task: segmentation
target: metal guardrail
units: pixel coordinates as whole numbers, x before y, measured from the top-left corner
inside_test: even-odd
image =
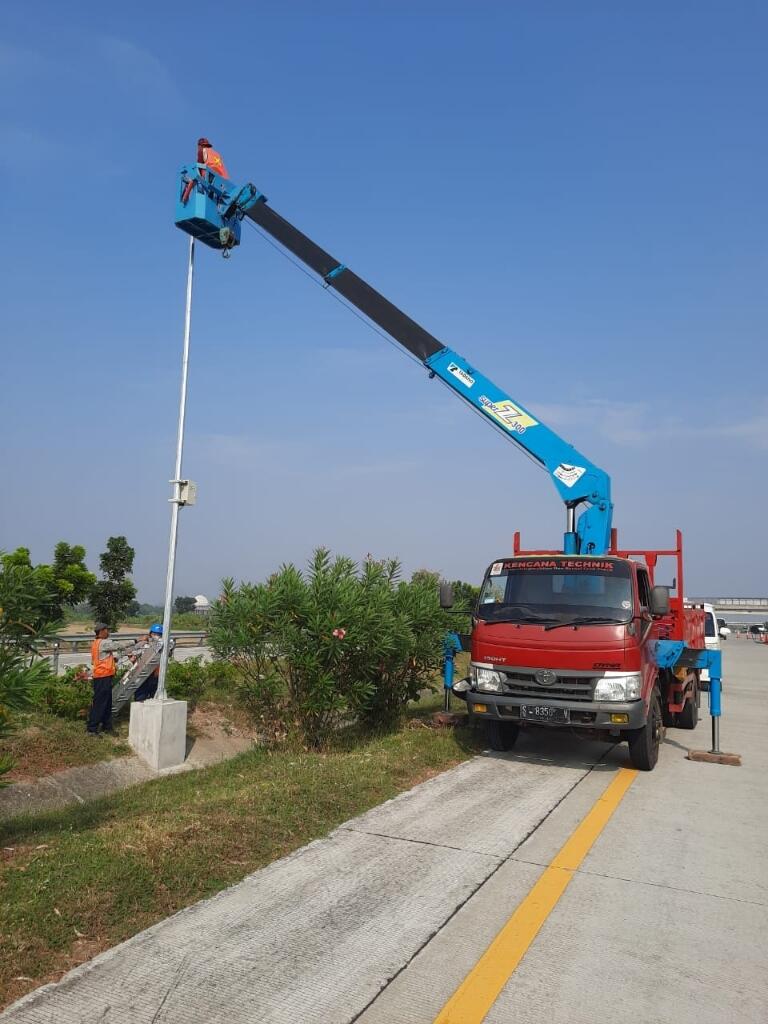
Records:
[[[69,644],[69,652],[74,653],[80,650],[80,645],[85,645],[83,653],[89,652],[90,646],[94,639],[94,633],[84,633],[82,634],[58,634],[46,639],[40,649],[40,653],[51,657],[54,673],[58,674],[58,667],[59,655],[67,650],[66,644]],[[205,646],[207,642],[207,631],[199,631],[171,630],[171,635],[177,646]],[[114,633],[113,638],[119,642],[135,641],[147,635],[147,629],[134,632]]]

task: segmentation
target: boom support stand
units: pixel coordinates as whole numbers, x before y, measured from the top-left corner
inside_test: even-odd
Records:
[[[708,751],[696,750],[688,750],[688,760],[740,766],[742,757],[738,754],[722,752],[720,748],[719,724],[722,712],[721,704],[722,656],[720,651],[688,648],[681,641],[661,640],[656,642],[655,656],[658,666],[664,668],[673,668],[677,666],[685,666],[691,668],[707,668],[710,674],[709,705],[711,721],[712,749]]]

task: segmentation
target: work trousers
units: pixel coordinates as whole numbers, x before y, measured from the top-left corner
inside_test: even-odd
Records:
[[[97,677],[92,680],[93,690],[93,698],[87,721],[87,732],[97,733],[100,725],[103,730],[112,730],[112,689],[115,676]]]
[[[135,702],[142,702],[146,700],[154,698],[157,692],[159,679],[157,674],[153,671],[136,691],[134,698]]]

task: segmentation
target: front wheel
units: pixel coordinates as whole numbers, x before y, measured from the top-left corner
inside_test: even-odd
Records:
[[[652,695],[645,725],[638,729],[631,730],[628,737],[630,759],[633,766],[637,769],[643,771],[651,771],[657,764],[663,727],[660,702],[658,692],[654,691]]]
[[[517,740],[519,733],[519,726],[514,723],[503,722],[496,720],[486,720],[484,724],[485,739],[491,749],[495,751],[507,751],[513,748]]]

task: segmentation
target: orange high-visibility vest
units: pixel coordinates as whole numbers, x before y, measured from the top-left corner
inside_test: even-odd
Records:
[[[204,148],[204,162],[207,168],[216,174],[224,178],[228,178],[228,174],[222,158],[220,154],[212,148]]]
[[[116,669],[116,664],[114,656],[110,653],[104,659],[99,659],[99,645],[100,641],[98,638],[91,644],[91,657],[93,669],[92,674],[94,678],[100,678],[114,676]]]

